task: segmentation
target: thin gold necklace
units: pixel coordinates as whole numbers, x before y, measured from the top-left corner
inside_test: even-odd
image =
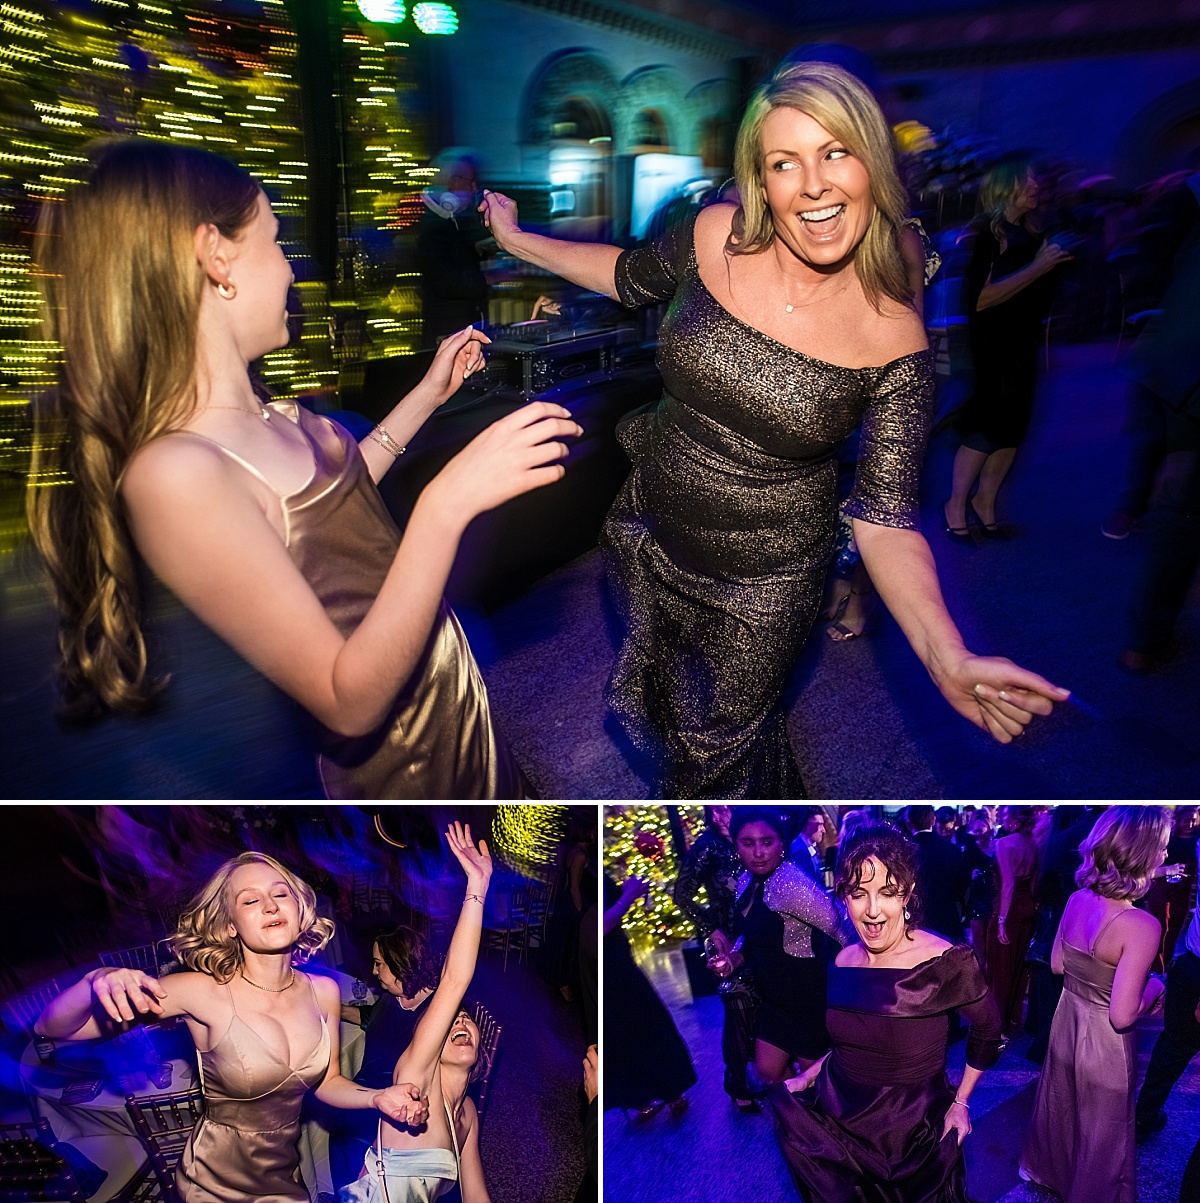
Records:
[[[290,989],[294,983],[296,974],[293,966],[291,972],[291,976],[287,985],[278,989],[266,987],[259,984],[246,977],[243,971],[239,971],[239,974],[245,982],[263,991],[275,993],[280,993]]]
[[[256,416],[260,417],[265,421],[269,421],[271,416],[269,409],[260,402],[260,410],[258,414],[243,407],[235,406],[209,405],[204,408],[207,410],[227,410],[244,413],[248,416]]]

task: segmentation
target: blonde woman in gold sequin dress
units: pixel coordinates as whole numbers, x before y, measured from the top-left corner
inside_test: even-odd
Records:
[[[968,652],[943,603],[930,550],[918,528],[917,486],[931,412],[933,374],[923,324],[913,307],[901,252],[905,204],[886,123],[873,97],[855,77],[828,63],[784,67],[753,97],[738,135],[735,166],[741,204],[715,204],[653,245],[622,253],[617,247],[563,242],[521,231],[513,202],[493,192],[484,196],[485,217],[503,249],[631,306],[671,301],[659,334],[658,363],[666,391],[658,409],[626,424],[621,435],[635,466],[609,515],[603,536],[627,630],[608,688],[608,701],[640,748],[661,759],[664,797],[803,797],[804,793],[788,741],[780,693],[817,612],[837,518],[835,447],[862,423],[857,481],[847,507],[866,569],[927,670],[954,709],[1005,744],[1069,693],[1003,659]]]
[[[403,533],[394,524],[375,487],[425,421],[482,363],[483,336],[469,327],[444,340],[427,375],[363,442],[291,400],[262,403],[250,379],[248,364],[289,341],[286,306],[293,271],[276,240],[278,221],[256,180],[216,155],[145,139],[125,139],[94,149],[79,184],[43,211],[36,255],[48,288],[51,333],[65,349],[65,369],[54,407],[38,411],[38,454],[29,495],[30,527],[49,568],[60,613],[61,675],[76,709],[134,711],[148,708],[161,688],[148,666],[137,585],[138,555],[192,612],[321,723],[320,772],[329,796],[349,799],[522,797],[524,779],[492,722],[486,689],[461,628],[441,596],[463,531],[477,514],[561,477],[565,444],[581,430],[562,407],[539,402],[510,413],[474,439],[423,490]]]

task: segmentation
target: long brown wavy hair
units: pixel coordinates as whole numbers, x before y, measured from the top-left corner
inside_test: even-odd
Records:
[[[61,199],[42,206],[33,253],[44,289],[46,334],[64,348],[58,388],[35,407],[35,438],[26,508],[33,538],[46,563],[59,616],[60,676],[68,715],[147,709],[164,683],[149,676],[136,573],[138,561],[118,493],[132,455],[155,438],[182,425],[194,409],[197,328],[206,275],[195,253],[196,226],[212,223],[225,237],[234,238],[253,217],[260,188],[248,174],[215,154],[143,138],[98,142],[87,156],[81,179]]]
[[[867,230],[854,253],[855,269],[867,298],[878,311],[885,297],[907,307],[914,302],[901,254],[901,236],[908,201],[898,173],[892,136],[879,105],[865,84],[843,68],[824,62],[785,63],[751,98],[738,131],[735,147],[734,171],[740,199],[727,249],[732,253],[756,253],[770,248],[777,235],[765,194],[761,129],[772,110],[787,106],[809,115],[839,140],[866,167],[875,211]]]

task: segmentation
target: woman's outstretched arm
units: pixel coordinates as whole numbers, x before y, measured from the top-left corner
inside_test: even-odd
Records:
[[[502,194],[485,190],[483,201],[479,207],[484,219],[501,249],[523,260],[534,264],[586,289],[612,297],[616,296],[615,267],[622,249],[606,244],[573,242],[541,236],[522,230],[518,223],[516,203]]]
[[[400,1077],[413,1077],[424,1083],[432,1073],[474,973],[481,936],[484,904],[492,871],[492,861],[485,841],[480,840],[477,848],[472,844],[470,827],[454,822],[446,832],[447,843],[467,874],[466,888],[460,914],[451,941],[441,978],[415,1031],[412,1042],[398,1060],[396,1072]]]

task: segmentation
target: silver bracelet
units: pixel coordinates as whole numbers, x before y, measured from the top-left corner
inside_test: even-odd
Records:
[[[482,906],[484,903],[484,896],[479,894],[471,893],[467,893],[464,898],[463,905],[473,900],[479,902]]]
[[[406,446],[399,444],[380,423],[373,428],[368,437],[375,442],[396,459],[406,451]]]
[[[969,1111],[969,1105],[966,1101],[961,1099],[956,1096],[953,1101],[955,1103],[962,1106]]]

